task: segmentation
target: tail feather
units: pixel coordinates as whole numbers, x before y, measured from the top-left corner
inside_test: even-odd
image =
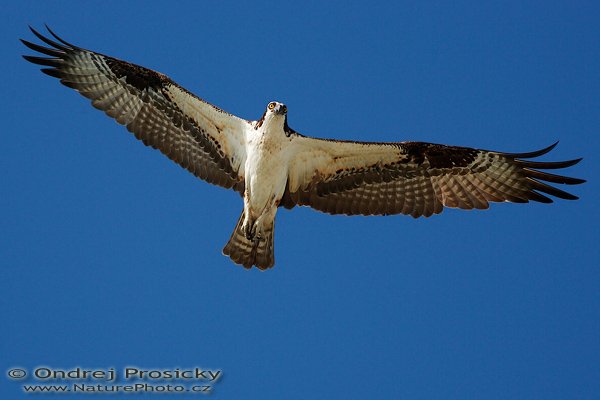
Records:
[[[258,268],[262,270],[270,268],[274,265],[274,221],[263,229],[263,237],[260,239],[256,238],[253,240],[247,239],[242,229],[242,225],[244,220],[245,214],[242,212],[235,229],[228,242],[223,249],[223,254],[229,256],[234,262],[243,266],[248,269],[254,265]]]

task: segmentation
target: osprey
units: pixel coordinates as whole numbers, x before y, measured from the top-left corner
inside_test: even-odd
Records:
[[[553,202],[543,193],[571,201],[577,197],[541,181],[559,184],[581,184],[584,180],[539,171],[569,167],[581,161],[542,162],[528,160],[551,151],[556,143],[542,150],[525,153],[508,153],[420,142],[375,143],[314,138],[302,135],[287,126],[287,106],[275,101],[269,103],[260,119],[248,121],[228,113],[192,94],[161,73],[70,44],[48,30],[55,40],[45,37],[30,27],[33,33],[51,48],[22,40],[27,47],[50,57],[23,56],[27,61],[47,67],[41,70],[91,100],[93,105],[123,125],[146,145],[155,148],[199,178],[216,185],[235,190],[243,197],[244,207],[234,231],[222,252],[235,262],[249,269],[254,265],[263,270],[274,266],[274,221],[278,207],[308,206],[328,214],[365,215],[407,214],[416,218],[441,213],[444,207],[467,209],[487,209],[490,202]]]

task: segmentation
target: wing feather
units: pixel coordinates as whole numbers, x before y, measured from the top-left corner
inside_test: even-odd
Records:
[[[442,212],[444,207],[467,209],[487,209],[490,202],[512,202],[523,203],[534,201],[547,203],[553,201],[540,193],[571,200],[578,197],[543,182],[574,185],[586,182],[580,179],[547,173],[538,169],[559,169],[573,166],[582,159],[557,162],[543,162],[527,160],[545,154],[554,148],[557,143],[537,151],[525,153],[505,153],[469,148],[417,142],[379,143],[339,141],[306,137],[296,133],[294,140],[294,157],[289,169],[288,191],[285,196],[293,204],[309,206],[321,211],[333,214],[370,215],[406,214],[414,217],[429,216]]]
[[[146,145],[156,149],[201,179],[244,193],[243,166],[245,158],[245,131],[251,127],[249,122],[227,113],[188,92],[164,75],[149,69],[75,46],[63,40],[48,28],[55,41],[30,28],[36,37],[51,47],[45,47],[22,39],[24,45],[37,52],[50,57],[24,56],[27,61],[50,68],[43,68],[42,72],[59,79],[66,86],[76,90],[92,101],[92,105],[123,125]]]

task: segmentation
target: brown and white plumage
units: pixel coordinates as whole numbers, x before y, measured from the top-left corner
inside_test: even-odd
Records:
[[[49,57],[24,56],[28,61],[48,67],[41,70],[92,100],[92,104],[123,125],[145,144],[158,150],[204,181],[236,190],[244,197],[244,209],[230,240],[223,250],[233,261],[248,268],[255,265],[262,270],[273,266],[274,220],[278,207],[308,206],[330,214],[363,215],[403,214],[426,217],[442,212],[443,208],[486,209],[490,202],[553,202],[547,195],[571,200],[577,197],[544,182],[569,185],[583,183],[583,180],[548,173],[541,170],[567,168],[581,159],[559,162],[538,162],[529,160],[549,152],[555,145],[530,153],[506,153],[418,142],[377,143],[318,139],[300,135],[287,125],[287,108],[281,103],[271,102],[259,120],[249,121],[234,116],[195,96],[158,72],[69,44],[50,31],[55,40],[47,38],[32,29],[33,33],[51,48],[22,40],[26,46]]]
[[[577,199],[574,195],[548,185],[540,181],[567,184],[580,184],[584,180],[550,174],[537,169],[555,169],[568,167],[578,163],[581,159],[559,162],[536,162],[527,160],[551,151],[557,143],[539,151],[518,154],[504,153],[460,147],[418,142],[376,143],[343,142],[305,138],[307,149],[298,153],[290,169],[290,183],[289,204],[307,205],[330,214],[371,215],[408,214],[414,217],[429,216],[442,212],[444,206],[465,209],[487,209],[490,202],[510,202],[525,203],[531,200],[548,203],[553,201],[539,192],[570,200]],[[305,171],[316,171],[307,176]]]
[[[92,100],[92,105],[123,125],[146,145],[155,148],[200,178],[217,185],[243,192],[243,177],[239,171],[243,157],[244,147],[243,126],[249,122],[229,114],[189,93],[164,75],[148,69],[72,45],[54,35],[59,42],[50,40],[32,29],[33,33],[53,49],[22,40],[27,47],[51,57],[23,56],[30,62],[51,67],[42,69],[44,73],[60,79],[61,83],[76,90],[84,96]]]

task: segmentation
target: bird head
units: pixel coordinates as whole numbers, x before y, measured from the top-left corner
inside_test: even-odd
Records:
[[[263,129],[267,127],[276,127],[280,128],[284,131],[285,135],[289,137],[292,131],[287,124],[287,108],[285,104],[273,101],[268,104],[266,109],[264,113],[260,119],[256,122],[254,128],[257,130],[262,127]]]
[[[268,113],[272,113],[276,115],[281,115],[285,116],[287,113],[287,106],[284,104],[279,102],[273,101],[267,105],[267,109],[266,112]]]

